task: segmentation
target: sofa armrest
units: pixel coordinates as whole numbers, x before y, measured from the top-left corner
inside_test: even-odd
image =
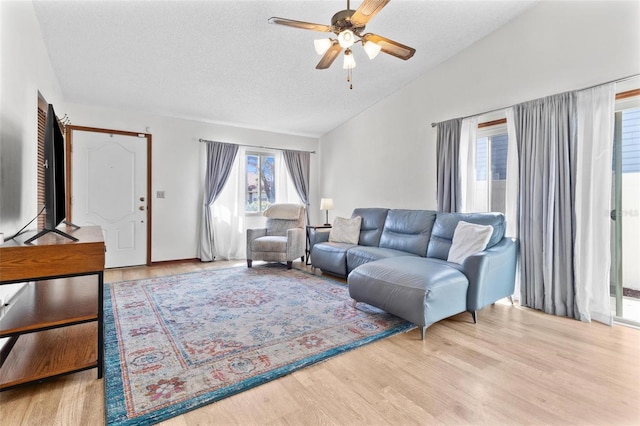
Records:
[[[248,228],[246,235],[246,255],[247,259],[253,259],[252,248],[252,241],[257,238],[262,237],[267,235],[267,228]]]
[[[493,303],[502,298],[510,296],[514,293],[517,252],[517,243],[515,239],[509,238],[504,238],[501,242],[491,248],[468,257],[462,265],[462,272],[468,277],[469,285],[467,296],[467,307],[469,311],[473,312]]]
[[[324,228],[319,229],[309,228],[309,252],[311,252],[315,244],[323,242],[327,242],[329,239],[330,229]]]

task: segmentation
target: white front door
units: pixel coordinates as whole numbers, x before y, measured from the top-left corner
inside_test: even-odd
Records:
[[[107,132],[72,129],[71,141],[72,145],[71,165],[72,175],[71,181],[72,203],[71,221],[76,225],[98,225],[102,227],[106,244],[105,267],[109,268],[126,266],[143,265],[147,263],[147,237],[148,229],[147,210],[148,206],[147,157],[147,138],[143,136],[116,134]]]

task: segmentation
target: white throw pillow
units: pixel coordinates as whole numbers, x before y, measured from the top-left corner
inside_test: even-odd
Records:
[[[337,242],[353,244],[358,244],[361,224],[362,219],[359,215],[354,218],[348,219],[346,218],[336,217],[330,231],[329,242]]]
[[[493,227],[490,225],[481,225],[460,221],[456,227],[453,238],[447,261],[455,263],[462,264],[466,258],[485,249],[493,233]]]

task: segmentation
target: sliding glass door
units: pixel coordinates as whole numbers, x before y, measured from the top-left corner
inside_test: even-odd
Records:
[[[640,325],[640,260],[640,201],[640,102],[637,98],[618,102],[619,109],[616,113],[614,144],[612,207],[611,213],[612,221],[612,261],[611,288],[612,310],[617,321]]]

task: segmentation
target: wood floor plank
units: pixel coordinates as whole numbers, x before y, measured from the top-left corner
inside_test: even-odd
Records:
[[[357,424],[386,425],[434,424],[449,425],[479,424],[494,425],[544,424],[553,425],[640,425],[640,330],[618,325],[612,327],[557,317],[511,304],[499,302],[480,311],[477,325],[466,312],[429,327],[423,342],[417,329],[362,347],[255,388],[161,423],[170,426],[203,425],[297,425],[312,424],[345,425]],[[31,385],[0,393],[2,425],[98,425],[104,423],[104,399],[103,380],[96,380],[94,369],[44,383]],[[126,268],[105,271],[105,281],[113,282],[227,267],[246,267],[242,261],[202,263],[198,261],[164,263],[150,267]],[[294,266],[312,272],[311,268],[295,262]]]

